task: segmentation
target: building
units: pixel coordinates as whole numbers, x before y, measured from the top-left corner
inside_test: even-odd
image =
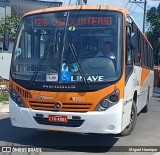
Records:
[[[51,7],[55,7],[63,5],[62,4],[62,2],[60,2],[53,0],[47,0],[49,1],[41,0],[11,0],[10,5],[11,3],[12,13],[18,14],[22,16],[24,13],[35,10],[40,9]]]
[[[31,11],[35,10],[40,9],[51,7],[55,7],[63,5],[62,4],[62,2],[55,0],[19,0],[0,0],[0,19],[3,18],[8,15],[18,15],[23,16],[23,14],[28,12]],[[9,50],[7,51],[3,51],[2,46],[3,46],[3,42],[4,41],[0,40],[0,66],[4,66],[2,67],[0,67],[0,77],[7,80],[9,79],[9,73],[11,60],[11,56],[12,54],[14,41],[10,41]]]
[[[5,16],[5,12],[6,10],[6,15],[12,15],[10,14],[21,15],[21,17],[24,13],[35,10],[40,9],[46,8],[49,7],[55,7],[63,5],[61,1],[53,0],[0,0],[0,18],[6,17]]]
[[[5,17],[5,13],[6,11],[6,15],[11,15],[11,9],[10,2],[8,0],[4,1],[6,0],[0,0],[0,19]]]

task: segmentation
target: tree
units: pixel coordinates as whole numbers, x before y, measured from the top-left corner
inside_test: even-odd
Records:
[[[4,32],[5,30],[5,25],[7,30],[8,30],[10,39],[15,39],[16,33],[15,28],[18,27],[16,26],[20,24],[21,17],[17,16],[10,15],[12,16],[8,16],[5,18],[1,18],[0,21],[0,39],[3,39]],[[6,18],[6,21],[5,20]],[[5,24],[6,23],[6,26]]]
[[[160,54],[160,3],[157,8],[155,7],[150,8],[147,12],[147,22],[149,26],[147,34],[147,36],[153,47],[154,55],[155,66],[156,65],[158,65],[158,58],[160,57],[159,52]]]

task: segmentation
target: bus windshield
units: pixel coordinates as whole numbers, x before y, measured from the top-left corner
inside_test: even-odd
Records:
[[[115,11],[85,10],[79,11],[73,10],[75,11],[65,11],[44,13],[27,16],[23,18],[22,22],[13,54],[12,61],[12,66],[11,73],[14,78],[23,80],[46,82],[68,82],[70,83],[85,82],[89,83],[94,82],[109,82],[118,80],[122,74],[123,63],[123,17],[121,13]]]

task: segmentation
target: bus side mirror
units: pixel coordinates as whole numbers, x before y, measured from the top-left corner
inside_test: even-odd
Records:
[[[138,39],[136,34],[134,33],[135,34],[131,34],[130,43],[130,50],[136,50],[138,47]]]
[[[3,49],[4,51],[8,51],[9,47],[9,32],[7,31],[4,32],[3,45]]]

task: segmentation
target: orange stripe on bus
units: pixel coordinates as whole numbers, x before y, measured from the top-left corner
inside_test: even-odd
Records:
[[[25,14],[24,16],[26,16],[36,14],[43,13],[52,12],[61,11],[76,10],[110,10],[117,11],[121,12],[125,14],[128,14],[128,10],[124,8],[120,7],[113,6],[99,5],[80,5],[76,6],[66,6],[56,7],[48,8],[37,10],[32,11]]]
[[[94,111],[94,110],[99,102],[104,98],[113,92],[114,92],[115,88],[115,87],[120,89],[123,87],[120,88],[120,85],[115,86],[115,84],[112,85],[100,90],[92,92],[48,92],[44,91],[28,90],[20,86],[14,82],[13,81],[12,86],[22,98],[28,108],[31,108],[35,110],[43,110],[54,111],[56,110],[54,104],[57,101],[61,101],[59,102],[63,103],[62,109],[60,109],[60,111],[75,112],[83,112]],[[54,97],[51,99],[40,99],[40,97],[36,97],[36,96],[40,96],[43,95],[41,96]],[[77,101],[71,99],[76,97],[82,99],[82,100]]]
[[[141,81],[141,87],[143,85],[150,72],[150,70],[145,68],[142,68]]]

